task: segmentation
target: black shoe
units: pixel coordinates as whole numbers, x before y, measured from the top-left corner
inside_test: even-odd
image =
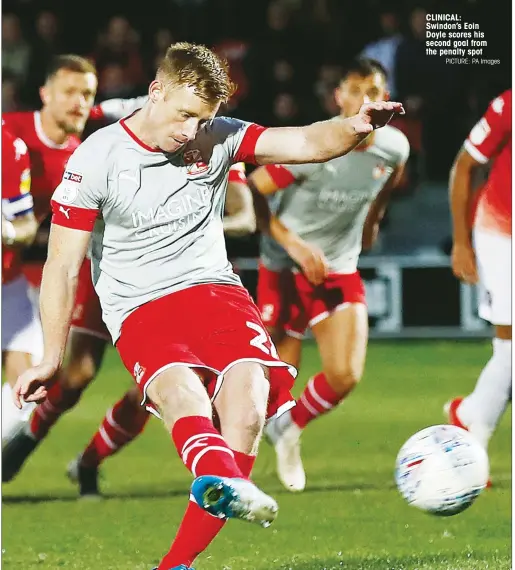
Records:
[[[20,431],[8,442],[5,445],[2,451],[2,483],[10,482],[17,474],[25,462],[40,443],[22,431]]]
[[[86,467],[80,464],[81,455],[74,460],[70,462],[67,468],[67,475],[70,480],[75,483],[78,484],[80,497],[85,498],[101,498],[98,486],[98,480],[99,472],[97,467]]]

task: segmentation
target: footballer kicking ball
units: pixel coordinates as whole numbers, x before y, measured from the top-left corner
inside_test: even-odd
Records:
[[[476,439],[464,429],[451,425],[437,425],[423,429],[409,438],[399,451],[396,461],[395,479],[398,490],[408,504],[431,514],[443,516],[455,515],[470,507],[487,484],[489,473],[489,463],[486,451]]]

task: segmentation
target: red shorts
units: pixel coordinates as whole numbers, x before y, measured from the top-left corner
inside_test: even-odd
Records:
[[[145,404],[147,388],[156,376],[167,368],[179,365],[191,367],[200,372],[210,398],[215,398],[222,384],[224,374],[235,364],[242,361],[258,362],[269,367],[270,386],[268,418],[295,405],[290,392],[294,379],[295,370],[279,360],[276,350],[260,318],[258,310],[244,287],[230,285],[206,284],[191,287],[165,296],[141,306],[123,321],[120,338],[115,345],[126,368],[134,376],[143,396],[142,404]],[[147,401],[147,409],[155,412],[151,403]]]
[[[301,328],[304,330],[307,325],[307,320],[302,314],[300,300],[297,293],[294,274],[290,269],[286,269],[279,271],[273,271],[260,264],[258,269],[257,302],[263,323],[270,329],[288,330]]]
[[[340,310],[353,303],[366,304],[364,284],[358,271],[351,274],[329,274],[324,282],[317,286],[312,285],[302,273],[294,273],[294,280],[298,301],[292,308],[292,317],[287,327],[294,336],[303,334],[307,325],[311,327],[322,321],[333,313]]]
[[[94,288],[91,275],[91,260],[85,259],[81,267],[79,274],[75,303],[72,315],[71,327],[75,330],[110,341],[111,337],[105,324],[102,319],[102,312],[99,299]]]

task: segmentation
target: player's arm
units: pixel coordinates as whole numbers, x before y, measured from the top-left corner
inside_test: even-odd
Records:
[[[294,174],[294,169],[278,165],[269,165],[257,168],[248,178],[248,185],[252,193],[259,230],[271,236],[301,268],[303,272],[311,283],[318,285],[324,281],[328,272],[328,263],[322,251],[317,247],[306,242],[297,234],[291,230],[276,216],[272,214],[266,197],[287,187],[308,174],[309,165],[300,166]]]
[[[492,101],[486,113],[473,128],[454,162],[450,172],[449,185],[449,194],[452,223],[452,230],[453,244],[451,255],[452,270],[455,276],[468,283],[476,283],[478,279],[475,256],[471,235],[472,231],[472,223],[471,208],[474,191],[473,183],[474,177],[474,172],[488,162],[499,150],[506,140],[507,132],[511,126],[511,118],[507,119],[503,114],[506,110],[503,95]]]
[[[255,144],[254,153],[256,164],[282,163],[291,164],[314,163],[323,162],[346,154],[366,138],[374,129],[382,127],[388,123],[394,114],[404,114],[401,103],[389,102],[364,103],[357,115],[345,119],[338,117],[328,120],[301,127],[282,127],[265,129],[260,135]]]
[[[117,121],[141,108],[148,101],[148,95],[127,99],[117,98],[104,101],[94,106],[91,110],[89,119],[94,120],[105,120],[111,122]]]
[[[362,240],[362,244],[363,250],[368,250],[372,248],[378,236],[380,224],[384,216],[392,195],[395,190],[399,185],[403,177],[406,163],[402,163],[394,169],[385,185],[378,194],[371,205],[364,224]]]
[[[230,169],[225,206],[225,212],[223,222],[224,232],[230,236],[237,237],[248,234],[253,234],[256,230],[256,216],[254,210],[252,194],[248,186],[244,170],[236,165]]]
[[[53,379],[63,360],[75,298],[79,271],[85,257],[94,225],[106,196],[108,175],[106,171],[105,154],[98,151],[98,146],[91,136],[87,141],[78,147],[67,163],[67,170],[60,184],[55,191],[51,203],[53,215],[49,238],[47,259],[44,267],[40,295],[40,309],[44,340],[44,354],[41,364],[28,370],[19,377],[13,390],[13,397],[16,405],[21,408],[21,401],[40,401],[45,399],[48,385]],[[66,175],[68,172],[77,173],[73,181]]]
[[[2,133],[2,244],[9,248],[16,248],[29,246],[34,240],[38,227],[33,211],[33,198],[30,192],[31,177],[30,172],[30,161],[26,144],[20,139],[15,137],[8,132],[5,126]]]

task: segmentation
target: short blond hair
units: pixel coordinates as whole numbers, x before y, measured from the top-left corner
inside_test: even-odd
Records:
[[[157,70],[156,78],[173,86],[190,86],[194,88],[197,95],[206,102],[212,104],[228,102],[236,90],[236,86],[232,81],[229,75],[229,67],[226,61],[221,58],[205,46],[186,42],[178,42],[169,47]]]
[[[48,81],[54,77],[60,70],[64,70],[84,74],[91,73],[97,76],[97,71],[95,65],[90,60],[75,54],[65,54],[54,57],[47,68],[46,81]]]

